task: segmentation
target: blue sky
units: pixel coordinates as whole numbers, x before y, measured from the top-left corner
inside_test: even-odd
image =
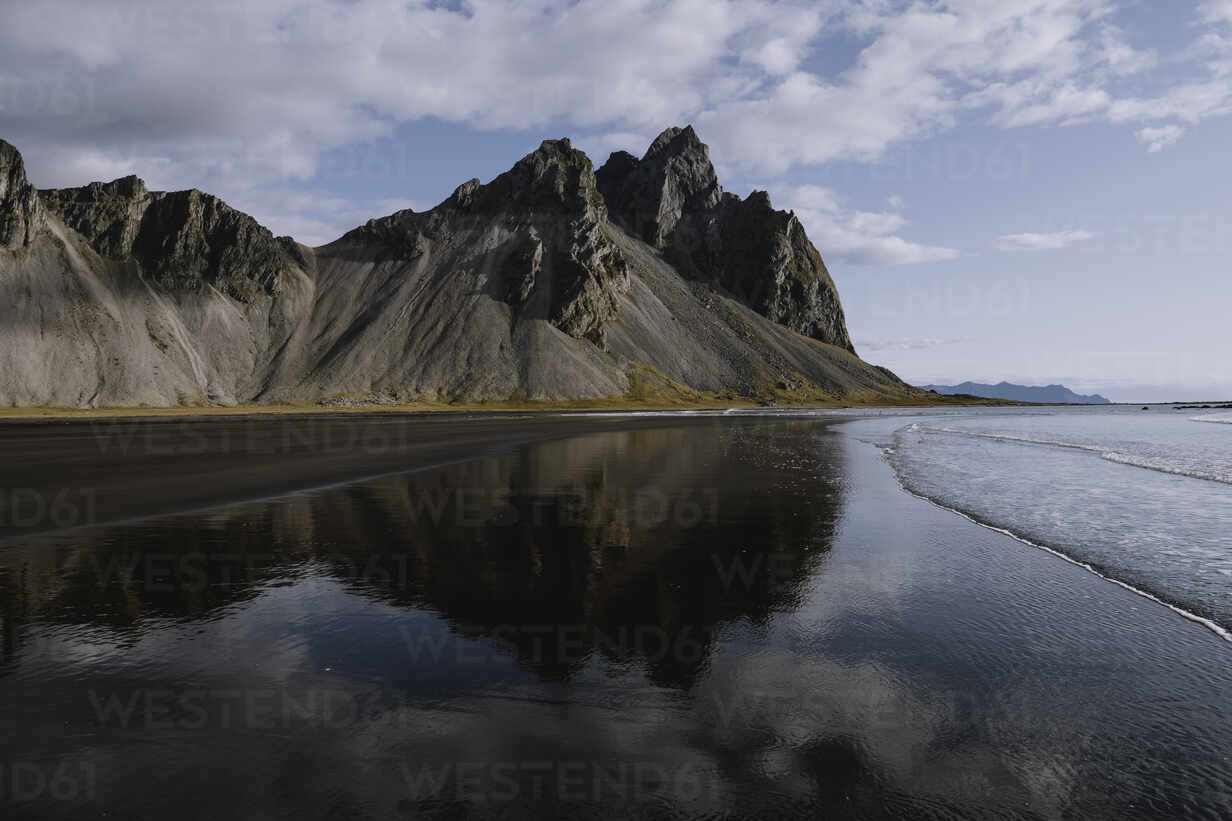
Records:
[[[155,188],[203,188],[251,213],[276,232],[316,245],[370,218],[405,207],[428,208],[469,177],[491,179],[546,137],[571,136],[599,165],[614,148],[640,154],[662,128],[692,122],[708,144],[726,190],[743,195],[758,187],[801,217],[839,286],[859,353],[914,382],[1000,381],[1058,383],[1124,400],[1232,397],[1228,314],[1232,301],[1232,162],[1232,0],[1164,3],[1135,0],[825,0],[821,2],[709,0],[490,0],[220,0],[205,7],[185,0],[132,0],[123,4],[47,0],[6,7],[0,34],[0,135],[23,150],[33,182],[46,188],[139,173]]]

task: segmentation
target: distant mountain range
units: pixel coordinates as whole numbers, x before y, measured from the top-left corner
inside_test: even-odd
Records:
[[[1014,384],[1004,381],[994,385],[967,381],[953,386],[937,385],[922,386],[924,390],[930,390],[943,395],[965,394],[983,398],[994,398],[1046,404],[1109,404],[1111,400],[1099,395],[1079,395],[1062,385],[1056,384],[1045,386],[1027,386]]]
[[[0,406],[154,406],[296,401],[544,400],[610,397],[788,396],[807,400],[922,401],[927,396],[855,355],[837,292],[819,253],[794,214],[773,209],[765,191],[742,199],[721,189],[706,147],[690,127],[664,130],[641,158],[617,151],[599,170],[566,139],[547,141],[487,185],[471,179],[429,212],[402,211],[366,223],[326,246],[311,248],[272,233],[253,219],[202,191],[156,192],[135,176],[76,188],[38,191],[27,179],[16,148],[0,140]]]

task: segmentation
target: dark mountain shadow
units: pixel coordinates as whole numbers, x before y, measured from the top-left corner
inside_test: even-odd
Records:
[[[644,665],[653,681],[686,688],[705,667],[718,629],[736,620],[762,624],[772,612],[793,607],[830,546],[842,501],[842,454],[836,440],[814,423],[725,422],[721,424],[597,434],[530,446],[495,457],[260,503],[34,538],[0,548],[0,593],[5,661],[20,653],[21,625],[33,622],[105,626],[120,632],[139,631],[153,619],[204,620],[241,607],[270,588],[310,577],[332,579],[353,594],[386,604],[440,613],[458,637],[492,639],[525,668],[547,679],[568,679],[597,655],[609,663]]]

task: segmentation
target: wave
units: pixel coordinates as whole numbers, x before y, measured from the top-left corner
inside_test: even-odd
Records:
[[[1170,461],[1166,458],[1126,453],[1095,445],[1007,434],[993,434],[946,427],[922,428],[926,431],[937,432],[1016,443],[1034,444],[1082,451],[1096,454],[1107,461],[1173,475],[1177,475],[1201,480],[1232,484],[1232,473],[1203,469]],[[1232,415],[1229,415],[1224,421],[1232,423]],[[911,425],[909,429],[920,429],[920,425]]]
[[[1226,414],[1212,414],[1194,417],[1190,417],[1190,421],[1209,423],[1228,424],[1232,424],[1232,413]]]
[[[893,468],[896,481],[905,492],[939,508],[955,514],[979,526],[1007,536],[1021,543],[1044,551],[1146,599],[1165,607],[1186,619],[1207,628],[1225,641],[1232,643],[1232,632],[1214,620],[1185,609],[1148,591],[1106,574],[1091,564],[1076,558],[1056,548],[1029,539],[1008,529],[991,524],[967,512],[912,489],[894,463],[892,448],[883,448],[883,453]],[[907,429],[918,429],[918,425],[912,425]]]
[[[1179,466],[1169,463],[1165,460],[1157,458],[1125,454],[1113,451],[1101,453],[1102,458],[1114,462],[1166,473],[1228,484],[1232,484],[1232,474],[1221,472],[1208,471],[1186,466]]]

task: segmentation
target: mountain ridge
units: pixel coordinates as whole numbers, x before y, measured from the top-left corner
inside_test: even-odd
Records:
[[[0,140],[0,402],[12,406],[154,406],[315,401],[340,396],[402,401],[560,400],[653,394],[689,399],[701,395],[898,401],[921,394],[887,371],[855,357],[834,283],[794,215],[774,210],[763,191],[744,199],[722,192],[704,144],[688,126],[665,130],[641,159],[614,154],[599,171],[567,139],[546,141],[486,185],[470,179],[434,208],[378,217],[315,249],[279,236],[211,194],[198,191],[154,192],[136,177],[33,193],[17,150]]]
[[[1087,395],[1080,395],[1062,385],[1056,384],[1045,386],[1025,386],[1003,381],[995,385],[968,381],[954,386],[933,385],[920,386],[923,390],[935,392],[942,395],[964,394],[984,398],[994,398],[1046,404],[1110,404],[1110,400],[1097,394]]]

